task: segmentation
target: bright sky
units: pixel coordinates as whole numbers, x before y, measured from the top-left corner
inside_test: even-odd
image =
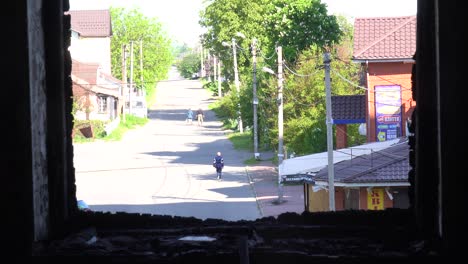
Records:
[[[323,0],[320,2],[327,4],[328,13],[343,15],[351,19],[358,17],[381,17],[404,16],[416,15],[417,11],[417,0]]]
[[[148,17],[156,17],[163,25],[169,35],[173,37],[173,39],[182,43],[186,43],[191,46],[197,43],[202,30],[198,23],[199,17],[199,13],[202,9],[202,2],[205,0],[69,0],[71,10],[105,9],[111,7],[125,7],[129,8],[138,7],[143,14]]]
[[[71,10],[101,9],[105,9],[111,6],[128,7],[139,7],[143,14],[149,17],[156,17],[164,26],[169,35],[179,42],[184,42],[191,46],[195,45],[202,30],[198,24],[199,16],[199,11],[203,9],[203,4],[204,0],[69,0]],[[417,7],[417,0],[322,0],[321,2],[327,4],[329,13],[343,15],[351,19],[358,17],[382,17],[399,16],[416,15]]]

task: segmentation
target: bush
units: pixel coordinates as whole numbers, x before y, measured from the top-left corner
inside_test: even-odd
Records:
[[[200,70],[200,66],[201,62],[199,57],[198,54],[194,53],[190,53],[182,58],[182,60],[178,63],[177,68],[182,77],[189,79],[192,78],[193,74],[198,73]]]
[[[77,137],[86,138],[82,133],[80,130],[87,127],[91,127],[93,133],[93,137],[96,138],[101,138],[105,136],[106,134],[105,129],[105,125],[109,122],[98,120],[74,120],[74,126],[73,130],[74,132],[74,136]]]
[[[121,121],[119,124],[119,126],[108,135],[106,133],[105,126],[109,121],[91,120],[74,120],[73,137],[73,142],[89,142],[95,139],[100,139],[108,141],[113,141],[120,140],[128,129],[133,129],[139,126],[145,125],[149,120],[146,118],[139,117],[132,115],[127,114],[125,122]],[[93,133],[93,138],[86,138],[79,129],[86,128],[87,127],[92,127]]]
[[[217,96],[218,94],[218,90],[217,83],[213,82],[205,82],[207,83],[203,84],[203,88],[211,92],[211,94]]]

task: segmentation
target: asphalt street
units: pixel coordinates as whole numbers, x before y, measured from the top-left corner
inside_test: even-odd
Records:
[[[233,221],[240,220],[253,220],[262,216],[243,161],[253,155],[249,152],[236,150],[228,139],[213,111],[208,110],[208,105],[216,99],[203,89],[200,80],[182,80],[173,69],[168,80],[160,82],[157,87],[157,102],[150,108],[148,116],[150,120],[145,126],[128,132],[120,142],[98,142],[74,144],[74,161],[76,172],[77,200],[84,200],[94,211],[139,213],[180,216],[193,216],[201,219],[214,218]],[[205,121],[203,126],[198,126],[196,121],[189,125],[184,118],[189,107],[195,112],[199,107],[205,111]],[[224,157],[225,163],[222,180],[217,180],[215,170],[211,164],[216,151],[221,151]]]

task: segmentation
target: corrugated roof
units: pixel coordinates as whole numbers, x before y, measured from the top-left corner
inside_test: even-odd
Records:
[[[283,160],[278,169],[280,176],[292,175],[311,174],[315,174],[328,165],[328,151],[286,159]],[[402,139],[400,138],[379,142],[372,142],[357,146],[339,149],[333,151],[333,161],[335,164],[341,161],[350,159],[362,155],[366,155],[376,151],[385,149],[393,145],[401,143]]]
[[[342,96],[331,96],[332,108],[332,116],[334,124],[339,124],[364,123],[366,116],[366,102],[365,95],[346,95]]]
[[[84,37],[108,37],[112,36],[111,19],[110,13],[108,9],[104,10],[72,10],[65,13],[70,14],[71,18],[71,29],[77,32]]]
[[[353,59],[357,60],[361,59],[372,60],[390,59],[395,60],[401,59],[402,60],[412,59],[416,49],[416,16],[405,16],[403,17],[387,17],[365,18],[356,18],[354,25],[354,46]]]
[[[409,145],[407,139],[397,144],[389,147],[382,150],[376,151],[371,154],[363,155],[352,159],[339,162],[334,164],[334,176],[335,182],[348,183],[377,183],[400,182],[408,182],[409,164]],[[316,174],[313,178],[317,181],[328,181],[328,167],[325,167]]]
[[[399,161],[397,159],[395,162],[391,163],[369,172],[363,173],[355,178],[348,180],[354,182],[395,182],[408,181],[408,173],[410,169],[408,157]]]

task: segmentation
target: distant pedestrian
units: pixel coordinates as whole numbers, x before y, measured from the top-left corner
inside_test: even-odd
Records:
[[[204,114],[202,109],[200,107],[197,111],[196,115],[197,113],[197,116],[198,126],[202,126],[203,124],[204,118]]]
[[[222,176],[222,171],[224,167],[224,160],[222,154],[221,156],[221,152],[217,152],[216,156],[213,159],[213,166],[216,170],[217,175],[217,179],[220,180]]]
[[[186,122],[190,124],[192,124],[193,118],[193,112],[190,107],[187,112],[187,117]]]

